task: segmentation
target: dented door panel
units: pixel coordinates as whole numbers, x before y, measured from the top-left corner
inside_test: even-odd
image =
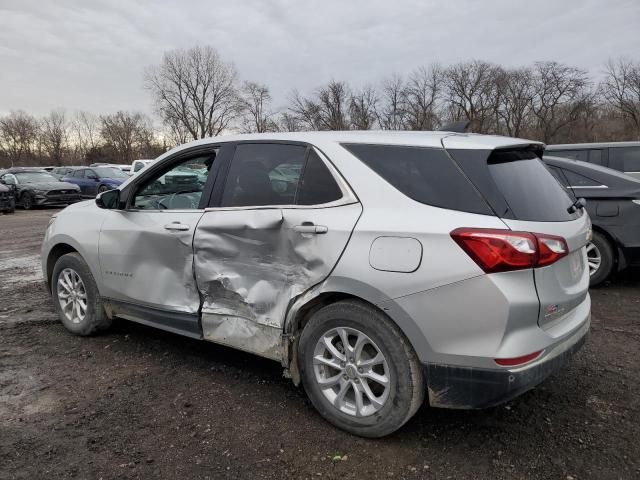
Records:
[[[297,296],[327,277],[335,265],[346,245],[361,211],[360,203],[326,208],[285,208],[217,209],[206,212],[199,223],[194,240],[196,282],[202,298],[202,330],[205,339],[235,347],[277,360],[281,355],[280,344],[284,318],[290,302]],[[311,224],[322,228],[312,232]]]

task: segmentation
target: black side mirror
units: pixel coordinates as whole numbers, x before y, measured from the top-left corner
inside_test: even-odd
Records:
[[[120,190],[115,189],[113,190],[108,190],[104,192],[98,194],[95,200],[96,204],[99,208],[108,209],[120,209]]]

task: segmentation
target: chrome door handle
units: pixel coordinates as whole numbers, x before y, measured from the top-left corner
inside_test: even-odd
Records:
[[[306,223],[306,222],[301,225],[297,225],[292,228],[297,232],[304,234],[324,234],[328,232],[328,227],[321,225],[316,225],[312,223]]]
[[[190,229],[189,225],[184,224],[177,222],[173,222],[173,223],[167,224],[163,227],[167,230],[174,231],[186,231]]]

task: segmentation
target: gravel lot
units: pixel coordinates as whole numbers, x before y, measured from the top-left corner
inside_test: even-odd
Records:
[[[275,363],[208,343],[195,341],[120,320],[106,335],[89,338],[74,337],[64,330],[42,285],[39,263],[40,240],[53,209],[44,209],[0,217],[0,478],[282,478],[587,479],[640,478],[640,271],[628,272],[606,287],[593,291],[593,330],[586,346],[565,369],[509,405],[482,411],[452,411],[424,408],[396,434],[381,440],[364,440],[336,430],[317,415],[301,390],[282,377],[281,367]]]

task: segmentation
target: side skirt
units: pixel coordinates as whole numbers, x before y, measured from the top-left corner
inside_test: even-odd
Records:
[[[117,317],[164,330],[196,339],[203,339],[202,334],[199,324],[199,318],[197,313],[192,314],[188,313],[169,311],[107,298],[103,298],[107,314],[111,317]]]

